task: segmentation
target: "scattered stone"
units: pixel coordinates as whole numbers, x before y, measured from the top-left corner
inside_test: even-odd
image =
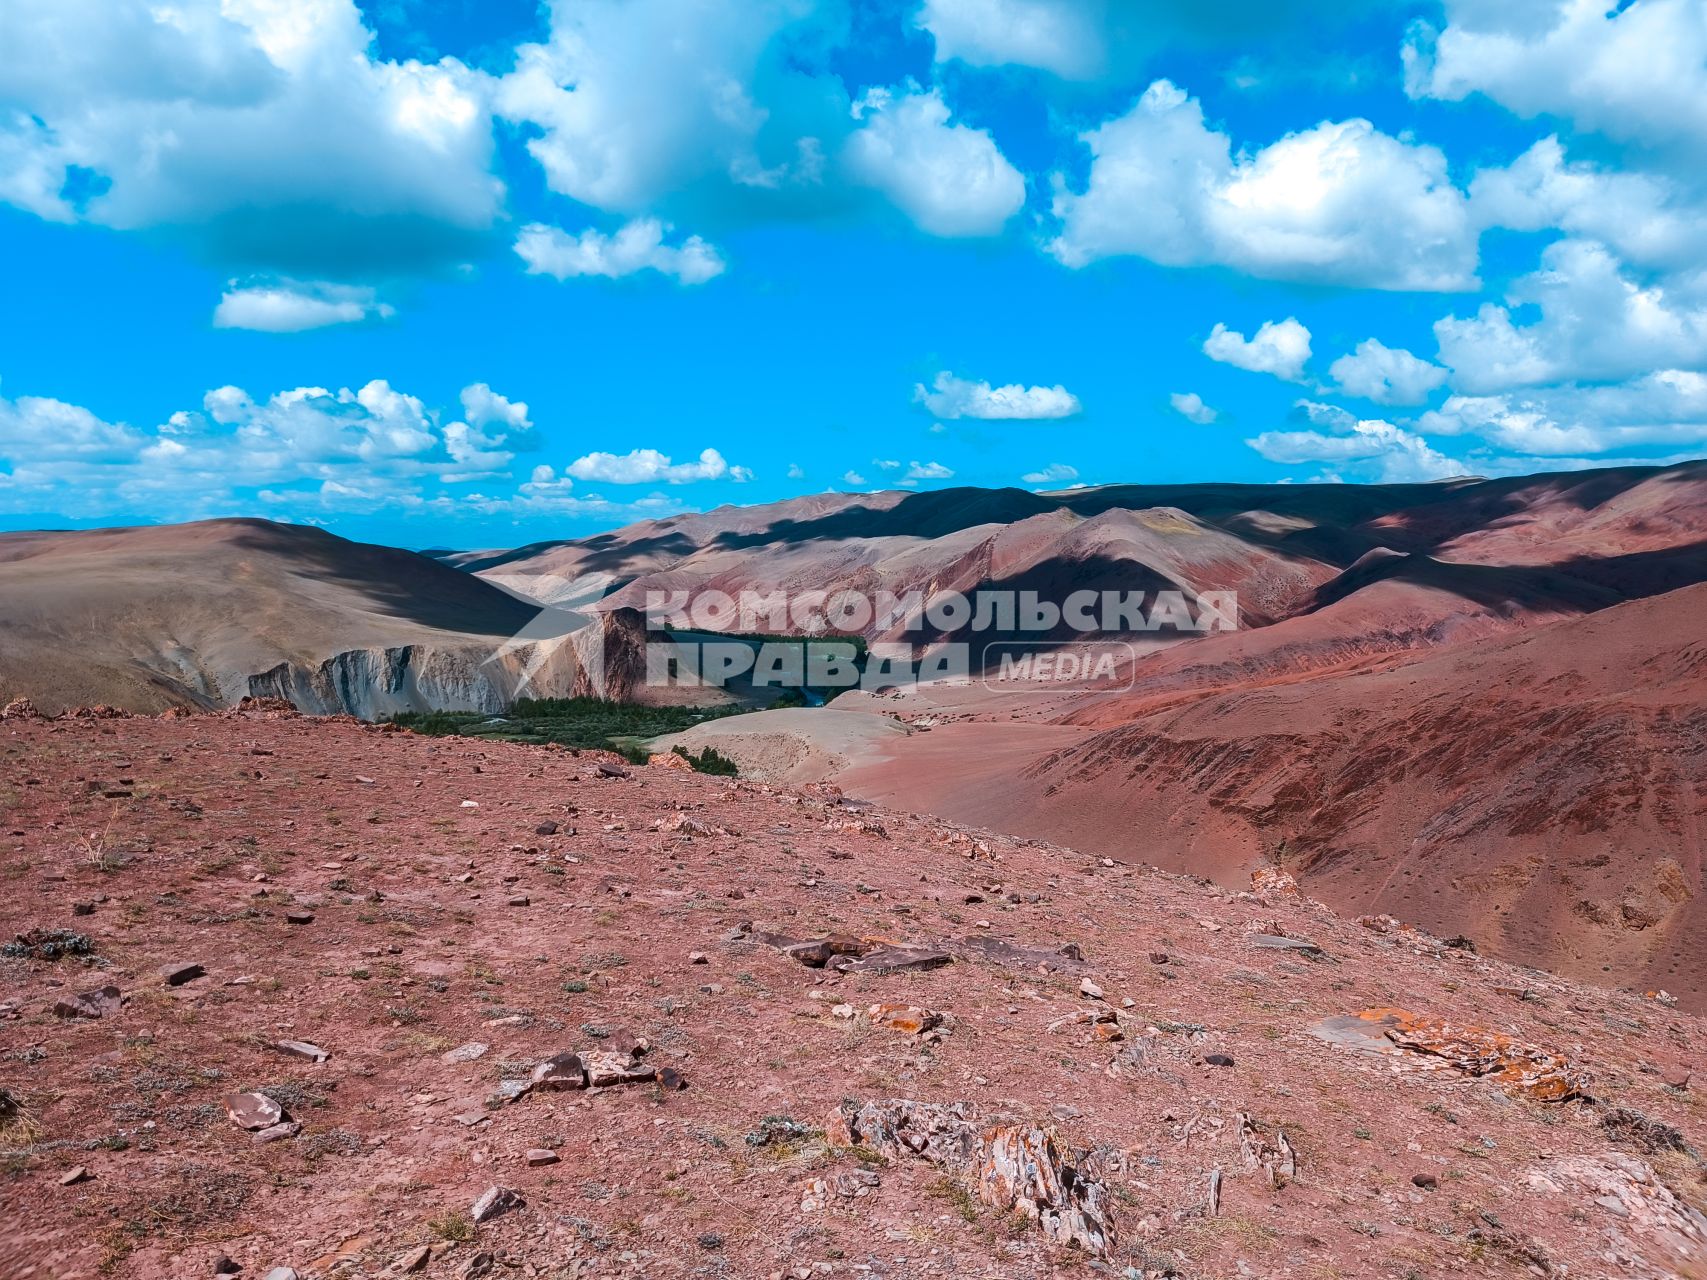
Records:
[[[495,1265],[495,1259],[493,1254],[483,1251],[472,1256],[464,1266],[461,1272],[462,1280],[479,1280],[483,1277],[490,1275]]]
[[[1438,1188],[1438,1178],[1432,1173],[1417,1173],[1411,1177],[1412,1184],[1418,1188],[1424,1190],[1432,1191]]]
[[[329,1057],[329,1052],[311,1043],[294,1040],[282,1040],[271,1043],[269,1047],[285,1055],[307,1059],[317,1063],[324,1063]]]
[[[302,1130],[300,1122],[288,1120],[262,1129],[252,1134],[252,1141],[259,1146],[294,1137]]]
[[[1080,993],[1088,998],[1100,1000],[1104,998],[1104,991],[1102,987],[1088,978],[1083,978],[1080,985]]]
[[[299,1280],[298,1274],[294,1269],[287,1267],[278,1267],[271,1270],[264,1276],[262,1280]]]
[[[172,987],[180,986],[205,975],[206,971],[202,965],[194,963],[167,965],[162,970],[162,975],[165,985]]]
[[[833,935],[820,939],[797,941],[774,935],[763,935],[763,940],[768,941],[789,957],[810,968],[823,968],[832,959],[842,956],[859,957],[873,950],[873,945],[849,935]]]
[[[548,821],[543,822],[536,826],[535,830],[535,834],[541,836],[553,836],[558,834],[560,830],[560,824]]]
[[[411,1273],[424,1269],[431,1255],[430,1247],[421,1245],[402,1253],[393,1263],[393,1270],[399,1273]]]
[[[947,952],[924,947],[901,946],[879,948],[857,958],[837,956],[830,967],[843,972],[864,972],[879,973],[932,970],[952,963],[953,957]]]
[[[95,910],[95,902],[83,901],[81,902],[76,902],[72,904],[72,912],[74,916],[82,917],[93,915]]]
[[[1165,952],[1159,951],[1154,951],[1149,954],[1149,960],[1152,965],[1165,965],[1169,963],[1170,956]]]
[[[1542,1102],[1563,1102],[1587,1095],[1589,1078],[1560,1056],[1506,1034],[1471,1025],[1461,1025],[1395,1008],[1375,1008],[1347,1017],[1329,1019],[1311,1030],[1321,1038],[1353,1047],[1390,1051],[1395,1046],[1400,1050],[1439,1058],[1465,1075],[1492,1080],[1510,1094]]]
[[[1316,944],[1308,940],[1262,933],[1250,935],[1249,941],[1251,945],[1260,949],[1281,950],[1292,952],[1306,959],[1317,960],[1326,958],[1326,952]]]
[[[236,1092],[226,1096],[225,1103],[227,1114],[232,1123],[246,1130],[262,1130],[280,1123],[284,1118],[284,1111],[280,1104],[266,1095],[258,1092]]]
[[[565,1091],[587,1088],[587,1073],[579,1055],[572,1053],[561,1053],[534,1066],[530,1081],[535,1088],[544,1091]]]
[[[513,908],[526,907],[530,905],[530,898],[526,895],[513,895],[507,901],[507,905]]]
[[[955,944],[959,950],[970,958],[978,958],[1016,969],[1041,970],[1048,972],[1072,971],[1082,967],[1084,960],[1082,951],[1076,944],[1068,943],[1052,949],[1024,945],[988,935],[968,935]]]
[[[93,1177],[85,1166],[77,1165],[64,1173],[59,1180],[59,1186],[72,1186],[89,1180]]]
[[[469,1042],[445,1052],[442,1056],[442,1061],[453,1064],[460,1064],[475,1061],[488,1052],[489,1046],[484,1042]]]
[[[286,922],[293,925],[305,925],[313,923],[315,916],[313,912],[304,910],[288,911],[285,915]]]
[[[588,1085],[592,1087],[607,1087],[616,1085],[649,1082],[656,1078],[656,1069],[640,1061],[636,1055],[616,1050],[596,1050],[579,1054],[580,1060],[585,1069]]]
[[[457,1114],[452,1117],[454,1121],[464,1127],[471,1128],[488,1122],[490,1117],[484,1109],[472,1109]]]
[[[600,776],[615,779],[625,779],[631,776],[626,768],[602,761],[596,764],[596,771]]]
[[[864,1197],[881,1184],[881,1177],[875,1170],[861,1169],[849,1173],[837,1174],[830,1181],[830,1187],[838,1196],[848,1199]]]
[[[688,956],[689,963],[695,965],[702,965],[709,964],[710,957],[707,953],[700,951],[691,951]]]
[[[663,1067],[658,1070],[657,1077],[657,1082],[662,1089],[672,1091],[685,1091],[688,1086],[686,1080],[679,1071],[672,1067]]]
[[[225,1255],[221,1255],[215,1262],[213,1270],[214,1280],[239,1275],[243,1270],[242,1265]]]
[[[1260,895],[1299,896],[1299,882],[1289,873],[1274,866],[1264,866],[1253,870],[1251,877],[1252,891]]]
[[[507,1212],[523,1207],[526,1203],[519,1194],[509,1188],[493,1185],[474,1202],[470,1212],[471,1219],[477,1224],[487,1221]]]
[[[1602,1130],[1613,1140],[1635,1147],[1650,1155],[1668,1152],[1690,1153],[1689,1145],[1680,1129],[1661,1121],[1655,1120],[1633,1108],[1620,1106],[1608,1109],[1599,1117]]]
[[[1101,1181],[1086,1174],[1082,1157],[1069,1162],[1053,1129],[1020,1124],[981,1125],[969,1104],[932,1104],[903,1098],[864,1103],[846,1101],[829,1117],[825,1132],[832,1145],[868,1145],[894,1160],[913,1155],[971,1182],[980,1201],[1004,1212],[1016,1210],[1037,1224],[1052,1242],[1076,1245],[1097,1258],[1108,1255],[1115,1237],[1108,1207],[1109,1193]]]
[[[488,1097],[486,1105],[490,1107],[498,1107],[514,1102],[527,1095],[533,1088],[532,1082],[528,1080],[511,1079],[501,1081],[496,1090]]]
[[[108,985],[95,990],[67,998],[61,997],[53,1006],[53,1013],[60,1018],[79,1018],[98,1019],[107,1014],[116,1012],[122,1007],[123,999],[119,987]]]
[[[868,1016],[873,1024],[910,1034],[922,1034],[940,1026],[943,1021],[943,1014],[917,1006],[879,1003],[868,1007]]]
[[[1297,1176],[1297,1157],[1295,1148],[1283,1130],[1277,1130],[1273,1142],[1264,1138],[1249,1115],[1241,1112],[1237,1114],[1235,1123],[1240,1141],[1241,1155],[1247,1170],[1261,1174],[1271,1190],[1279,1190]]]
[[[681,811],[677,811],[667,818],[654,825],[657,830],[668,833],[675,833],[693,837],[709,837],[716,834],[708,824]]]
[[[1206,1054],[1203,1060],[1206,1065],[1217,1067],[1234,1067],[1235,1061],[1232,1056],[1221,1053]]]
[[[548,1166],[559,1162],[559,1157],[556,1152],[548,1149],[529,1149],[524,1156],[528,1166],[533,1167]]]

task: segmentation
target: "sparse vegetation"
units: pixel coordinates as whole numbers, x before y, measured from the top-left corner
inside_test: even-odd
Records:
[[[437,1238],[449,1242],[466,1242],[475,1238],[475,1225],[467,1214],[457,1211],[447,1211],[428,1220],[426,1224],[429,1231]]]
[[[647,754],[643,742],[744,710],[740,707],[645,706],[581,697],[548,699],[518,699],[501,716],[474,712],[402,712],[393,716],[390,721],[419,733],[440,736],[462,736],[538,744],[553,743],[577,749],[600,749],[618,752],[635,763],[643,763]]]

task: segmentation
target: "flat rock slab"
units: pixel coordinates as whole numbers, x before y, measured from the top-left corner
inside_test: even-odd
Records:
[[[500,1186],[493,1186],[480,1196],[472,1206],[470,1215],[474,1222],[478,1224],[525,1205],[523,1198],[513,1190]]]
[[[228,1118],[239,1127],[248,1130],[262,1130],[278,1124],[284,1119],[284,1110],[280,1104],[264,1094],[256,1092],[236,1092],[226,1096],[225,1103]]]
[[[528,1080],[509,1079],[501,1082],[487,1100],[487,1106],[502,1106],[513,1102],[527,1095],[533,1088],[532,1082]]]
[[[264,1128],[252,1134],[252,1141],[258,1146],[295,1137],[301,1130],[302,1126],[299,1122],[287,1120]]]
[[[282,1040],[271,1043],[270,1047],[280,1053],[313,1061],[317,1063],[324,1063],[329,1057],[329,1052],[311,1043],[293,1040]]]
[[[567,1091],[587,1088],[587,1072],[580,1056],[574,1053],[562,1053],[537,1064],[531,1074],[531,1083],[537,1089],[544,1091]]]
[[[881,973],[905,971],[922,971],[938,968],[952,963],[953,958],[948,952],[922,947],[888,947],[878,949],[856,958],[841,956],[835,958],[830,966],[842,972],[862,972]]]
[[[203,965],[196,963],[176,964],[164,966],[161,971],[165,985],[174,987],[182,985],[205,975],[206,971]]]
[[[471,1062],[480,1058],[490,1049],[488,1044],[481,1042],[468,1042],[444,1053],[441,1058],[445,1062],[455,1064]]]
[[[1252,934],[1249,940],[1251,945],[1259,949],[1286,951],[1298,954],[1309,959],[1326,959],[1326,952],[1316,944],[1308,940],[1265,934]]]
[[[1313,1037],[1335,1046],[1376,1053],[1395,1054],[1399,1052],[1398,1048],[1387,1036],[1384,1027],[1381,1023],[1354,1015],[1333,1015],[1311,1026],[1308,1031]]]
[[[63,1018],[79,1018],[98,1019],[106,1014],[116,1012],[122,1007],[123,999],[118,986],[108,985],[99,989],[56,1001],[53,1011],[56,1016]]]
[[[1031,946],[988,935],[970,935],[953,944],[965,955],[1015,968],[1040,969],[1051,972],[1077,972],[1085,967],[1083,953],[1076,944],[1068,943],[1052,948]]]
[[[598,1050],[580,1053],[579,1057],[586,1070],[587,1083],[593,1087],[606,1087],[625,1084],[649,1082],[656,1078],[656,1069],[637,1060],[633,1055],[617,1051]]]

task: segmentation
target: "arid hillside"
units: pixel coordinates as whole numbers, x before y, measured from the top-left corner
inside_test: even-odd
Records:
[[[527,624],[537,610],[484,582],[414,553],[347,541],[311,527],[252,520],[218,520],[185,525],[76,532],[0,534],[0,691],[29,697],[45,710],[100,703],[146,712],[173,706],[223,706],[249,695],[289,697],[305,711],[375,713],[429,707],[499,708],[506,701],[515,678],[503,663],[487,664],[504,640]]]
[[[260,711],[154,718],[0,720],[0,831],[4,832],[0,1029],[0,1272],[17,1280],[216,1277],[1056,1277],[1707,1277],[1707,1118],[1700,1081],[1707,1026],[1663,1000],[1517,969],[1386,919],[1336,917],[1275,872],[1245,893],[1106,857],[853,802],[828,787],[794,792],[560,750],[390,733],[351,721]]]
[[[1349,912],[1388,912],[1445,934],[1468,934],[1494,953],[1587,979],[1664,987],[1707,1009],[1707,954],[1698,945],[1707,893],[1700,836],[1707,816],[1707,463],[1407,486],[1121,486],[1052,494],[964,491],[826,498],[649,523],[593,539],[468,559],[467,566],[521,591],[583,599],[593,589],[634,605],[648,589],[1034,590],[1054,601],[1079,588],[1237,590],[1242,628],[1139,649],[1122,688],[1088,692],[921,688],[891,695],[845,694],[825,713],[716,722],[687,737],[735,756],[757,777],[829,777],[865,797],[1236,883],[1270,860],[1290,868],[1312,893]],[[874,715],[910,731],[878,733]]]

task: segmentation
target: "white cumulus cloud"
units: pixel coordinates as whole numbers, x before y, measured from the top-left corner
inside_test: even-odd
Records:
[[[959,60],[971,66],[1019,65],[1040,68],[1070,79],[1096,75],[1103,67],[1106,55],[1103,25],[1106,17],[1106,0],[925,0],[915,22],[934,36],[937,61]]]
[[[641,447],[621,456],[602,451],[590,453],[571,462],[564,470],[567,475],[582,481],[601,481],[620,484],[659,483],[681,484],[727,477],[738,479],[751,478],[746,468],[732,468],[715,448],[706,448],[693,462],[674,463],[671,457],[655,449]]]
[[[515,68],[498,85],[496,100],[502,116],[541,131],[526,143],[552,190],[602,210],[635,215],[687,190],[722,198],[740,192],[756,195],[815,189],[824,181],[824,157],[848,130],[848,98],[838,79],[806,68],[814,51],[789,39],[800,26],[803,41],[817,38],[805,25],[813,10],[797,0],[580,0],[552,5],[550,39],[518,48]]]
[[[484,78],[453,58],[430,63],[377,59],[355,0],[177,0],[8,0],[0,26],[0,196],[41,216],[129,230],[166,229],[220,264],[306,279],[348,280],[462,262],[476,250],[502,209],[504,186],[492,173],[493,143]],[[94,176],[81,200],[65,195],[78,174]]]
[[[1339,435],[1313,431],[1265,432],[1245,442],[1267,460],[1284,464],[1319,463],[1356,464],[1355,469],[1385,483],[1430,481],[1463,473],[1463,465],[1439,453],[1423,437],[1383,420],[1354,420]]]
[[[966,418],[993,420],[1007,419],[1026,420],[1061,419],[1080,413],[1082,407],[1078,399],[1063,386],[1027,386],[1016,384],[994,387],[987,381],[973,381],[957,377],[949,370],[937,374],[930,388],[915,383],[914,399],[939,418],[953,419]]]
[[[1023,474],[1021,478],[1024,483],[1035,485],[1052,485],[1065,484],[1078,480],[1080,474],[1077,469],[1070,465],[1061,463],[1050,463],[1036,470]]]
[[[1329,367],[1329,373],[1343,393],[1368,399],[1380,404],[1399,405],[1420,404],[1447,379],[1447,370],[1417,357],[1407,350],[1387,347],[1374,337],[1358,344],[1352,353],[1335,360]]]
[[[915,460],[909,463],[904,478],[907,481],[935,480],[952,478],[955,472],[951,469],[937,461],[920,462]]]
[[[1204,402],[1198,393],[1176,393],[1171,394],[1169,398],[1172,408],[1189,420],[1200,425],[1207,425],[1217,420],[1218,412]]]
[[[864,123],[846,142],[845,160],[853,180],[881,191],[925,232],[946,237],[995,235],[1024,202],[1025,182],[1018,170],[1003,156],[988,132],[950,122],[950,111],[939,91],[895,93],[884,89],[872,89],[853,106],[854,115]]]
[[[1453,389],[1469,393],[1486,393],[1564,381],[1626,379],[1657,368],[1686,368],[1707,362],[1707,277],[1681,275],[1653,281],[1632,274],[1599,243],[1566,239],[1547,246],[1539,270],[1512,284],[1506,300],[1513,305],[1532,305],[1540,313],[1536,319],[1515,318],[1510,307],[1485,301],[1473,317],[1448,316],[1434,325],[1441,361],[1450,368]]]
[[[1454,395],[1418,421],[1419,429],[1431,435],[1475,435],[1502,449],[1540,456],[1587,455],[1654,445],[1692,448],[1697,455],[1707,450],[1707,373],[1672,369],[1649,373],[1623,383],[1583,386],[1572,384],[1486,396]]]
[[[514,249],[527,265],[528,273],[549,275],[561,281],[573,276],[621,277],[650,269],[686,285],[703,284],[725,271],[725,262],[716,249],[697,236],[691,236],[675,247],[664,242],[668,227],[653,217],[632,220],[610,236],[590,228],[575,236],[555,227],[535,223],[522,228]]]
[[[1321,123],[1257,150],[1234,153],[1229,135],[1208,127],[1200,103],[1166,80],[1155,81],[1129,112],[1081,136],[1093,155],[1087,185],[1077,193],[1058,175],[1052,212],[1062,225],[1049,249],[1064,263],[1075,268],[1108,256],[1137,255],[1170,266],[1226,265],[1258,277],[1397,290],[1456,290],[1475,286],[1479,243],[1465,196],[1452,183],[1442,151],[1384,135],[1365,119]]]
[[[1609,4],[1602,0],[1446,0],[1447,26],[1439,32],[1420,24],[1405,45],[1406,87],[1413,96],[1457,101],[1479,92],[1522,116],[1555,115],[1615,140],[1707,159],[1707,11],[1698,0],[1642,0],[1628,4]]]
[[[384,380],[373,380],[353,390],[301,385],[258,399],[236,385],[206,391],[197,407],[177,411],[153,429],[105,421],[84,407],[41,396],[0,397],[0,473],[9,476],[11,493],[50,493],[70,515],[147,514],[158,518],[188,518],[241,506],[249,495],[271,502],[358,507],[422,507],[447,496],[443,486],[462,484],[476,477],[506,477],[517,450],[532,446],[526,408],[477,383],[462,392],[470,421],[452,420]],[[17,509],[15,501],[0,500],[0,509]]]
[[[1288,381],[1298,381],[1311,354],[1311,333],[1302,323],[1291,317],[1284,320],[1264,322],[1250,340],[1218,321],[1201,349],[1211,359],[1253,372],[1267,373]]]
[[[283,282],[265,285],[231,286],[214,310],[214,327],[286,333],[393,316],[393,307],[378,301],[374,290],[370,287],[321,283]]]

